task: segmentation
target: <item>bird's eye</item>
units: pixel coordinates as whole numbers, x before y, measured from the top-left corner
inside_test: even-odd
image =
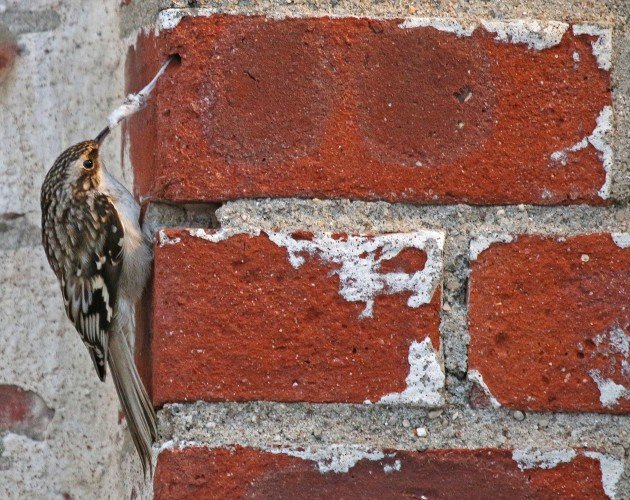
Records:
[[[89,159],[83,162],[83,167],[86,169],[91,169],[93,166],[93,161]]]

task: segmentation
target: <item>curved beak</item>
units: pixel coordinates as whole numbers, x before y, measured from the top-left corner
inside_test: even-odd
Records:
[[[100,145],[101,145],[102,141],[109,135],[110,131],[110,127],[108,126],[105,128],[96,136],[95,141],[96,142]]]

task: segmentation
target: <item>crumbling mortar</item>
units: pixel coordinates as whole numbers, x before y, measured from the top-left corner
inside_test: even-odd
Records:
[[[583,22],[613,22],[617,19],[623,19],[628,9],[622,0],[584,4],[567,1],[530,0],[525,6],[522,1],[510,0],[499,2],[469,2],[463,3],[456,0],[447,0],[440,2],[429,0],[412,0],[408,2],[374,2],[370,0],[337,0],[333,2],[313,0],[264,0],[252,2],[244,2],[237,0],[196,0],[145,0],[141,2],[133,2],[122,9],[121,22],[121,31],[124,35],[134,29],[153,22],[161,10],[172,8],[201,8],[224,14],[257,15],[271,15],[276,17],[339,16],[349,16],[379,18],[402,18],[420,14],[427,17],[455,17],[463,21],[476,21],[480,18],[493,19],[503,19],[526,18],[562,21],[569,22],[577,19]]]
[[[373,405],[253,402],[235,403],[216,403],[197,402],[184,404],[167,404],[159,413],[160,443],[173,439],[217,446],[229,444],[294,446],[324,445],[342,442],[382,449],[393,448],[402,449],[461,448],[494,447],[505,449],[528,449],[588,448],[605,450],[619,455],[624,453],[628,441],[630,416],[583,413],[578,414],[529,412],[522,421],[515,419],[511,411],[503,409],[446,408],[442,410],[426,410],[404,405]],[[419,438],[414,431],[419,426],[427,427],[427,439]]]
[[[443,255],[444,260],[443,289],[443,304],[441,314],[440,332],[446,373],[454,375],[455,378],[447,378],[446,388],[449,394],[448,399],[458,392],[451,390],[451,384],[454,380],[458,381],[464,377],[467,369],[467,350],[470,338],[467,326],[467,319],[468,313],[466,295],[467,282],[469,273],[467,256],[468,244],[470,238],[468,230],[460,235],[451,237],[447,234]]]
[[[610,174],[611,198],[620,204],[628,205],[630,201],[630,137],[628,133],[630,127],[630,22],[616,22],[613,30],[612,47],[613,45],[611,78],[612,84],[613,117],[614,123],[612,142],[612,154],[614,160]],[[619,19],[630,20],[630,3],[626,2],[625,7],[625,16]]]
[[[214,203],[173,205],[154,201],[148,205],[144,222],[155,227],[219,227],[244,230],[254,228],[272,231],[296,228],[326,232],[359,231],[366,234],[381,232],[402,232],[424,229],[446,230],[450,239],[463,235],[518,233],[565,236],[598,232],[627,232],[630,228],[630,206],[619,204],[611,207],[573,206],[556,206],[552,207],[527,205],[509,206],[492,206],[446,205],[442,206],[414,205],[399,203],[287,198],[271,199],[265,198],[230,201],[220,205]],[[217,220],[209,226],[207,222]]]

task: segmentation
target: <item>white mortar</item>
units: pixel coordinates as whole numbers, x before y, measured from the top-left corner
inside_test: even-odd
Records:
[[[351,236],[341,239],[334,239],[332,235],[323,233],[314,235],[312,240],[295,239],[288,233],[268,233],[269,240],[288,251],[290,264],[297,269],[305,263],[304,252],[327,263],[339,264],[340,268],[331,272],[340,278],[340,295],[347,301],[365,303],[365,308],[360,317],[372,317],[374,302],[377,296],[407,292],[411,292],[406,304],[413,309],[430,302],[441,281],[442,273],[442,251],[444,243],[444,234],[436,231],[418,231],[420,232],[377,235],[372,237],[364,236]],[[427,260],[423,269],[415,272],[392,272],[386,273],[380,272],[381,263],[396,257],[403,249],[414,248],[426,252]]]
[[[421,27],[431,27],[441,31],[452,33],[459,37],[466,36],[471,36],[474,31],[477,27],[477,23],[469,23],[465,25],[453,18],[436,18],[410,17],[405,19],[402,23],[397,26],[402,29],[411,29]]]
[[[472,261],[476,260],[482,252],[486,250],[492,245],[496,243],[509,243],[514,241],[515,237],[509,234],[505,234],[491,233],[493,234],[479,235],[471,240],[469,248],[469,259]]]
[[[555,468],[558,464],[571,462],[577,455],[573,449],[555,450],[544,451],[532,449],[517,450],[513,451],[512,456],[513,460],[517,462],[518,467],[522,471],[535,468],[548,469]]]
[[[381,404],[420,404],[428,406],[440,406],[444,404],[442,392],[445,384],[445,377],[442,365],[433,347],[431,339],[427,338],[421,342],[413,342],[409,350],[408,360],[410,367],[409,374],[406,379],[407,386],[401,393],[391,393],[384,396],[377,402]]]
[[[481,21],[482,26],[488,31],[496,34],[496,40],[506,43],[525,43],[530,49],[541,50],[549,48],[559,44],[564,34],[568,30],[569,25],[563,22],[520,19],[521,20],[503,21]]]
[[[611,237],[612,237],[614,243],[619,247],[623,249],[625,249],[630,248],[630,233],[623,233],[619,232],[621,233],[611,233]]]
[[[611,70],[612,47],[612,28],[603,26],[588,24],[577,24],[572,27],[574,35],[588,35],[598,37],[593,41],[591,42],[592,52],[598,63],[599,68],[607,71]]]
[[[600,393],[600,402],[605,407],[613,407],[619,404],[619,400],[622,399],[630,398],[630,391],[623,385],[617,383],[611,379],[604,377],[599,369],[594,369],[589,371],[589,375],[596,384]]]
[[[468,379],[478,385],[489,399],[491,404],[495,408],[502,407],[500,403],[492,394],[490,390],[484,381],[481,373],[477,370],[469,370],[467,376]]]
[[[601,198],[605,199],[609,198],[612,180],[611,177],[613,162],[613,153],[611,143],[613,110],[611,106],[605,106],[600,112],[596,121],[596,126],[593,130],[590,135],[586,136],[576,143],[565,148],[552,152],[550,156],[550,161],[566,166],[568,159],[568,153],[575,152],[586,148],[590,143],[597,151],[605,171],[605,181],[598,193]]]
[[[585,451],[584,455],[590,458],[599,460],[602,477],[602,483],[605,494],[612,500],[616,500],[616,494],[617,484],[624,471],[624,465],[623,461],[610,455],[599,452],[589,451]]]
[[[324,474],[329,472],[338,473],[346,473],[360,461],[364,460],[377,461],[385,458],[385,454],[379,450],[373,450],[363,446],[357,445],[335,444],[319,448],[309,447],[304,449],[300,449],[288,447],[267,447],[262,450],[276,454],[283,454],[302,459],[316,462],[320,473]]]

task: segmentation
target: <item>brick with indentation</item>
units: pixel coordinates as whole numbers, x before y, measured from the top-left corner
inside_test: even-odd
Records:
[[[154,483],[155,499],[198,498],[372,498],[376,499],[423,498],[458,499],[465,498],[488,499],[504,499],[607,498],[602,484],[599,460],[577,453],[571,460],[543,468],[537,467],[521,469],[509,450],[434,450],[421,453],[389,450],[383,452],[382,458],[361,459],[344,472],[321,472],[316,462],[284,454],[277,454],[250,448],[190,448],[163,451],[159,456]]]
[[[469,368],[479,371],[490,392],[501,404],[511,408],[542,411],[591,411],[613,413],[626,413],[630,411],[630,360],[628,347],[630,338],[630,250],[627,246],[629,235],[590,234],[564,238],[521,235],[506,243],[494,243],[472,261],[469,293],[470,335]]]
[[[168,54],[179,53],[182,63],[165,74],[149,107],[130,120],[131,156],[136,175],[136,190],[141,197],[179,201],[223,200],[246,197],[305,196],[438,203],[465,202],[477,204],[516,203],[554,204],[602,203],[607,195],[606,170],[611,161],[604,132],[610,121],[610,73],[593,52],[592,42],[605,51],[604,42],[568,27],[559,41],[541,50],[522,43],[497,40],[497,35],[480,26],[469,36],[460,36],[430,27],[401,28],[401,20],[337,19],[322,18],[273,20],[262,17],[214,15],[209,17],[184,17],[175,28],[140,36],[128,59],[128,90],[141,88]]]
[[[387,395],[386,401],[439,406],[444,378],[439,358],[439,335],[443,234],[431,231],[358,237],[339,234],[284,233],[236,234],[182,230],[163,231],[155,250],[152,333],[152,387],[156,405],[177,401],[234,401],[255,400],[364,403],[365,399],[375,402]]]

